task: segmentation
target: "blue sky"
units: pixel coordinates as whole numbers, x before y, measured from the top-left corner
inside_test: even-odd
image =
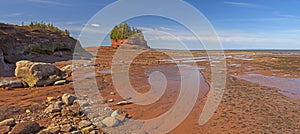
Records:
[[[190,4],[199,10],[210,22],[215,29],[225,49],[300,49],[300,0],[209,0],[185,0]],[[87,1],[79,0],[2,0],[0,6],[0,22],[15,24],[27,23],[31,21],[39,21],[50,22],[63,29],[69,29],[73,37],[78,38],[82,29],[91,18],[100,10],[106,6],[116,1],[113,0],[91,0]],[[150,46],[154,48],[166,48],[177,49],[178,39],[186,44],[189,49],[204,49],[198,42],[191,33],[180,24],[164,18],[149,16],[144,16],[126,21],[131,25],[143,30]],[[90,25],[92,27],[104,27],[101,22]],[[91,31],[99,34],[99,36],[106,36],[100,31]],[[91,43],[84,44],[84,46],[93,46],[92,40]],[[109,45],[109,41],[107,38],[103,44]],[[191,16],[189,21],[195,21]],[[178,10],[173,12],[185,12]],[[169,35],[175,35],[175,38]],[[115,12],[119,12],[116,8]],[[110,27],[105,28],[110,29]]]

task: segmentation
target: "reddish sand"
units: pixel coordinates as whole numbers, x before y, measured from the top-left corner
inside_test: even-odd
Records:
[[[227,71],[228,75],[227,79],[226,88],[222,101],[214,115],[205,125],[201,126],[198,123],[201,111],[206,101],[205,94],[208,89],[208,85],[202,84],[196,104],[192,111],[184,121],[170,133],[174,134],[191,133],[299,133],[300,129],[300,104],[299,100],[284,96],[275,88],[265,87],[232,77],[230,75],[238,75],[246,72],[250,73],[259,72],[270,72],[273,65],[282,71],[276,73],[279,75],[288,73],[292,74],[291,68],[286,69],[285,67],[279,66],[277,62],[271,62],[265,59],[265,56],[256,56],[254,61],[231,58],[227,58]],[[130,105],[118,106],[113,103],[108,104],[114,109],[120,109],[126,112],[134,119],[138,120],[147,119],[151,119],[163,114],[170,109],[178,97],[179,91],[179,87],[177,79],[178,77],[178,69],[173,63],[153,62],[159,59],[165,59],[170,57],[158,52],[152,51],[147,54],[143,54],[138,57],[132,65],[130,73],[131,84],[138,92],[143,93],[149,91],[150,86],[147,80],[148,78],[145,72],[157,69],[163,71],[169,79],[166,92],[157,102],[149,105],[143,106],[132,104]],[[41,102],[49,96],[57,96],[66,93],[74,93],[73,87],[72,83],[61,86],[55,86],[41,87],[29,89],[15,89],[8,91],[0,89],[0,119],[11,117],[20,113],[24,113],[27,108],[33,111],[41,110]],[[96,78],[98,85],[103,85],[100,91],[101,95],[106,99],[114,99],[121,102],[122,98],[118,95],[110,95],[111,91],[117,92],[114,88],[112,83],[110,74],[104,74],[96,73]],[[107,47],[100,49],[98,53],[95,48],[88,48],[93,54],[97,55],[96,63],[98,63],[96,70],[102,70],[109,69],[111,60],[115,50]],[[207,82],[210,83],[210,67],[207,61],[203,62],[198,62],[199,67],[203,67],[207,69],[201,71]],[[192,53],[196,56],[203,56],[207,54],[202,51],[196,51]],[[239,54],[247,54],[253,52],[228,52],[228,54],[236,55]],[[60,67],[66,64],[70,64],[70,62],[59,62],[54,64]],[[241,67],[230,66],[232,64],[241,64]],[[179,51],[173,51],[184,57]],[[269,52],[260,52],[271,56]],[[300,66],[299,64],[293,64],[295,68]],[[198,82],[204,83],[204,79]],[[299,75],[293,75],[294,78]],[[295,61],[287,61],[292,63]],[[106,84],[102,83],[106,80]],[[248,68],[254,68],[251,70]]]

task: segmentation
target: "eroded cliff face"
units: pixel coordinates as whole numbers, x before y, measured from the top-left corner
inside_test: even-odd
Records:
[[[121,46],[125,48],[125,47],[128,48],[136,48],[147,49],[151,48],[147,45],[147,41],[142,37],[142,38],[138,36],[133,36],[128,39],[113,40],[111,41],[112,45],[112,46],[116,48]]]
[[[0,74],[0,78],[5,72],[5,70],[14,70],[14,66],[17,61],[24,60],[28,60],[35,61],[52,63],[58,61],[71,60],[73,57],[73,53],[77,42],[78,48],[83,50],[77,40],[67,35],[55,31],[39,29],[36,29],[24,26],[19,26],[1,23],[0,24],[0,65],[1,69]],[[7,66],[8,63],[11,67]]]
[[[4,76],[8,76],[13,74],[12,70],[4,61],[3,51],[0,49],[0,74],[2,74]]]

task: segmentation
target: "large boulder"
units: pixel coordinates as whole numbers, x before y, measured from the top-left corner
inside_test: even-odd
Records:
[[[51,84],[55,83],[54,82],[62,79],[64,74],[62,71],[55,66],[51,64],[47,63],[37,62],[33,62],[24,60],[16,63],[15,76],[19,78],[26,83],[31,87],[36,86],[45,86]]]

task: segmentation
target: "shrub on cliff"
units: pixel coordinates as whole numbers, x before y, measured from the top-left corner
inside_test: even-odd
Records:
[[[33,28],[38,29],[48,30],[58,32],[62,34],[63,35],[67,35],[68,37],[70,33],[69,32],[67,29],[63,30],[62,30],[50,23],[47,24],[43,22],[32,22],[32,21],[28,24],[30,25],[25,25],[23,21],[22,24],[22,26],[25,27]]]
[[[116,40],[116,41],[118,40],[127,39],[133,36],[137,36],[142,39],[144,39],[144,37],[142,31],[138,29],[136,29],[133,27],[131,27],[127,24],[120,24],[119,26],[115,26],[111,32],[110,37],[112,40]]]

